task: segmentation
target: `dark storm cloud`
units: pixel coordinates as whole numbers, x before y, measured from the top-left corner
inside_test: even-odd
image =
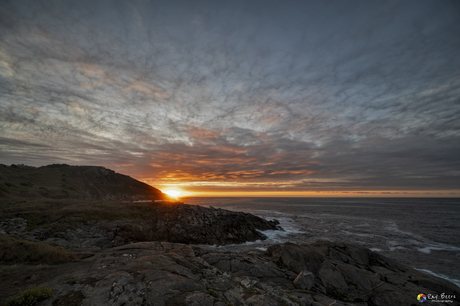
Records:
[[[232,183],[240,187],[294,190],[397,189],[458,189],[460,136],[460,21],[460,6],[454,1],[321,2],[237,1],[11,1],[0,4],[0,98],[1,162],[41,165],[51,162],[103,165],[155,183],[181,182],[199,186]]]

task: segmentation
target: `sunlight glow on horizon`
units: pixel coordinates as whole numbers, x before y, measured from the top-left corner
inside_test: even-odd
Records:
[[[370,190],[368,191],[232,191],[184,191],[184,197],[332,197],[393,197],[429,197],[433,198],[440,197],[460,197],[460,190],[380,190]]]
[[[170,196],[175,198],[178,197],[181,192],[176,190],[169,190],[162,192]]]

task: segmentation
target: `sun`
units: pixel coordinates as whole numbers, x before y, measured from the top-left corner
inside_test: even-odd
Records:
[[[164,191],[164,193],[172,197],[176,198],[180,193],[180,191],[174,190],[167,190],[169,191]]]

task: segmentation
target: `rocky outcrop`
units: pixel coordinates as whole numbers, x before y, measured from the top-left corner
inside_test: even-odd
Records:
[[[80,223],[81,219],[66,219],[67,223],[59,222],[38,227],[30,231],[26,231],[27,221],[21,218],[17,218],[0,221],[0,233],[35,241],[43,241],[57,244],[67,248],[103,249],[141,241],[164,241],[188,244],[205,244],[220,245],[240,243],[249,241],[264,240],[268,238],[260,231],[271,230],[282,230],[277,220],[268,221],[264,219],[247,213],[183,204],[159,203],[152,203],[149,211],[151,218],[147,219],[131,219],[112,221],[91,220]]]
[[[348,244],[336,244],[329,242],[322,241],[309,245],[297,245],[289,243],[270,247],[267,251],[251,250],[244,252],[223,252],[216,249],[164,242],[144,242],[126,245],[98,252],[79,263],[73,268],[67,265],[64,271],[56,271],[56,276],[45,282],[36,281],[36,285],[49,285],[53,290],[53,296],[39,305],[137,305],[178,306],[182,305],[237,306],[281,306],[322,306],[326,305],[343,306],[405,306],[418,305],[417,295],[421,293],[460,295],[459,288],[441,279],[423,274],[362,247]],[[309,283],[307,290],[296,286],[300,275],[310,282],[313,275],[313,284]],[[444,305],[428,301],[423,305]],[[460,305],[456,298],[449,305]]]
[[[166,241],[190,244],[214,244],[219,245],[239,243],[248,241],[265,240],[267,237],[259,231],[272,230],[283,230],[278,226],[279,222],[276,220],[268,221],[262,218],[246,213],[230,211],[222,209],[210,208],[192,205],[182,204],[175,204],[158,205],[155,209],[155,214],[151,221],[143,226],[136,224],[127,224],[121,232],[124,235],[125,239],[137,241]]]

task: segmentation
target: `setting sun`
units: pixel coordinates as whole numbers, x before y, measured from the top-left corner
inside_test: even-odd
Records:
[[[167,190],[169,191],[164,191],[164,193],[172,197],[177,197],[180,193],[180,191],[174,190]]]

